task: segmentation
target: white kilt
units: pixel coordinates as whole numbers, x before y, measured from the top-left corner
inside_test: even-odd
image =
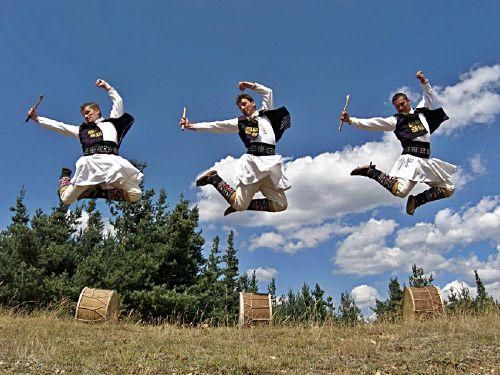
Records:
[[[443,182],[450,181],[451,176],[456,172],[456,166],[436,158],[422,158],[406,154],[399,157],[389,174],[392,176],[398,177],[414,181],[426,183],[431,182]]]
[[[104,186],[118,183],[121,184],[128,182],[139,184],[144,175],[127,160],[118,155],[106,154],[95,154],[88,156],[83,156],[79,158],[76,164],[76,171],[70,183],[79,186],[86,186],[103,184]]]
[[[250,185],[268,176],[271,178],[274,188],[279,191],[284,191],[291,188],[290,182],[284,172],[283,167],[283,159],[281,155],[263,156],[257,156],[249,154],[243,154],[239,159],[237,164],[235,180],[237,184]]]

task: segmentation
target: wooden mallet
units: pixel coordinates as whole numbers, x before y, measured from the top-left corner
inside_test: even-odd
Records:
[[[38,99],[34,106],[32,108],[36,111],[39,105],[43,99],[43,94],[41,94]],[[30,118],[30,116],[28,115],[25,120],[25,122],[28,122]]]
[[[349,94],[346,96],[346,100],[345,105],[343,109],[343,112],[345,112],[347,111],[350,99],[350,95]],[[343,124],[343,122],[344,121],[340,120],[339,125],[339,132],[341,132]]]

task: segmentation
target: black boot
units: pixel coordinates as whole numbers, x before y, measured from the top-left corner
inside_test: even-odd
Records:
[[[396,195],[397,188],[398,184],[398,180],[397,177],[393,177],[386,174],[381,171],[376,169],[376,166],[371,163],[368,165],[356,168],[349,174],[354,175],[364,176],[375,180],[394,195]]]
[[[420,193],[415,196],[411,195],[408,198],[406,209],[407,214],[413,215],[416,209],[416,208],[429,202],[445,198],[450,196],[452,194],[448,190],[443,188],[437,187],[433,187],[421,193]]]
[[[204,175],[199,178],[196,182],[196,186],[204,186],[210,184],[214,186],[217,190],[231,206],[232,202],[233,203],[236,192],[233,188],[222,179],[217,173],[218,172],[214,170],[208,172]]]
[[[61,171],[60,179],[61,179],[65,177],[70,177],[72,172],[69,168],[63,167]]]

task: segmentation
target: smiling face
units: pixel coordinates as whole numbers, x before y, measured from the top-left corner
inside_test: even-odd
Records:
[[[98,105],[94,103],[90,103],[90,104],[83,105],[81,108],[81,113],[86,123],[89,123],[94,122],[101,117],[101,113],[100,109]]]

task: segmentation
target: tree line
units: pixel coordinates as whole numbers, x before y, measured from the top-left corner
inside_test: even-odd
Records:
[[[0,305],[5,307],[29,309],[50,307],[62,300],[76,301],[83,288],[115,289],[119,292],[121,309],[124,313],[148,321],[168,321],[185,324],[233,324],[238,320],[239,291],[258,293],[258,282],[255,272],[249,277],[246,273],[241,273],[232,230],[228,235],[223,245],[219,236],[213,238],[207,257],[202,251],[206,241],[199,226],[199,216],[197,207],[190,208],[188,201],[181,196],[174,208],[169,208],[166,191],[144,190],[143,199],[133,203],[107,201],[111,215],[109,223],[105,221],[95,202],[91,200],[71,211],[61,203],[46,213],[38,208],[31,217],[24,202],[26,189],[22,188],[11,211],[11,222],[0,234]],[[277,296],[274,278],[267,288],[272,297],[275,321],[285,323],[319,323],[330,321],[352,324],[362,321],[363,316],[349,292],[342,292],[338,307],[318,284],[313,287],[306,284],[298,291],[289,290],[285,295]],[[476,271],[477,297],[472,299],[467,289],[452,291],[448,303],[450,310],[467,309],[476,311],[495,303],[487,294]],[[383,301],[377,300],[373,310],[379,319],[397,320],[402,314],[402,289],[395,278],[390,280],[388,298]],[[410,286],[430,285],[433,276],[426,277],[422,269],[414,265],[409,281]],[[81,222],[85,215],[85,226]]]

